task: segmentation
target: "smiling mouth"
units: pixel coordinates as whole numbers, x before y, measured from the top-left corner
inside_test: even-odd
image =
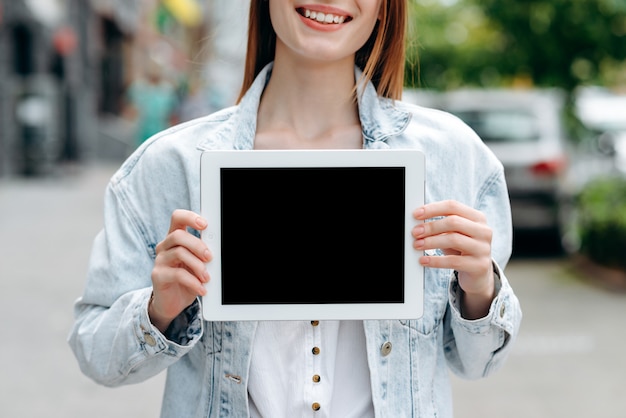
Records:
[[[324,24],[341,24],[345,22],[348,22],[353,19],[349,16],[345,16],[337,15],[329,13],[318,12],[303,8],[298,8],[297,11],[300,15],[311,20]]]

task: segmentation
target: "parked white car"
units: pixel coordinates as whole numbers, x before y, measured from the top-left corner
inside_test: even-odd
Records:
[[[582,123],[597,133],[597,150],[612,158],[610,162],[614,173],[626,175],[626,94],[619,94],[606,89],[594,87],[586,87],[579,90],[576,96],[576,113]]]
[[[578,186],[570,181],[570,165],[572,157],[572,143],[564,117],[565,96],[560,90],[516,89],[463,89],[440,93],[436,99],[429,95],[427,105],[442,109],[456,115],[473,128],[504,165],[511,202],[513,225],[516,232],[543,233],[546,237],[553,238],[556,245],[566,245],[561,241],[567,234],[572,198]],[[419,91],[411,91],[404,99],[409,101],[419,95]]]

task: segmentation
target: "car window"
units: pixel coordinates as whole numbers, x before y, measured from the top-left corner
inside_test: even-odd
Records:
[[[475,111],[462,111],[452,112],[474,129],[484,142],[528,142],[538,140],[538,130],[536,125],[537,121],[532,114],[522,110],[510,109],[501,109],[503,110]]]

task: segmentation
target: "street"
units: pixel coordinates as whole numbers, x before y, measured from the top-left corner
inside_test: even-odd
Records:
[[[0,348],[0,416],[7,418],[133,417],[148,418],[159,416],[164,374],[138,385],[112,389],[99,386],[82,375],[66,341],[72,322],[72,304],[82,291],[91,243],[101,224],[104,187],[117,164],[92,163],[68,169],[46,178],[0,178],[0,315],[3,319],[1,329],[4,342]],[[453,377],[456,418],[589,418],[622,418],[626,416],[626,401],[624,379],[626,371],[626,328],[623,322],[626,317],[626,294],[596,286],[564,257],[526,257],[513,258],[505,272],[521,300],[524,316],[521,332],[508,361],[503,368],[488,379],[477,381],[462,381]]]

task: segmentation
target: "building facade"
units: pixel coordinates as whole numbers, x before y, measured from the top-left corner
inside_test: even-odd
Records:
[[[132,150],[126,135],[133,122],[123,120],[125,92],[132,80],[140,75],[148,60],[156,60],[185,94],[183,87],[201,86],[208,102],[215,108],[232,104],[237,95],[243,69],[249,0],[0,0],[0,176],[23,175],[45,175],[60,163],[80,161],[101,155],[122,158]]]

